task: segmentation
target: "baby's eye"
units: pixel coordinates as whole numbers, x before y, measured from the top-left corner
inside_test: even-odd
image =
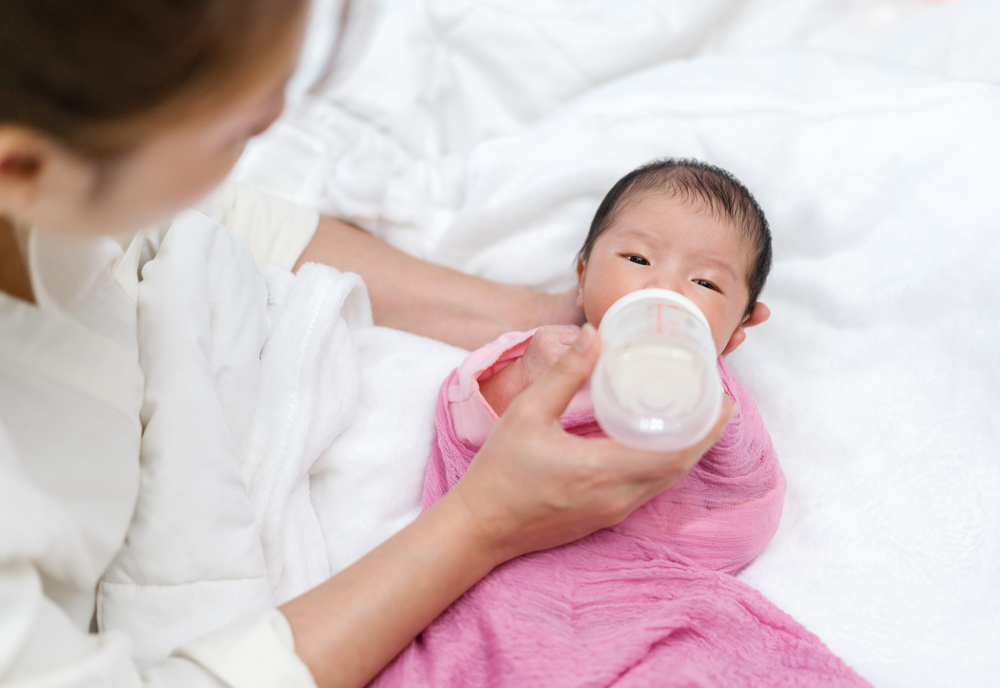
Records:
[[[694,283],[714,291],[720,291],[718,287],[712,283],[706,280],[700,279],[696,279],[691,281],[695,282]]]
[[[649,265],[649,262],[644,258],[640,256],[632,254],[627,254],[623,256],[628,260],[632,262],[636,263],[640,265]]]

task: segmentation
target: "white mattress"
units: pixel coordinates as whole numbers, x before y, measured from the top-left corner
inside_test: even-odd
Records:
[[[999,340],[1000,190],[1000,6],[992,0],[747,0],[642,1],[398,0],[360,5],[352,50],[337,80],[297,106],[250,150],[236,173],[240,178],[357,223],[413,254],[496,280],[557,291],[573,284],[573,259],[601,196],[628,169],[657,156],[694,156],[730,169],[750,187],[768,214],[774,235],[775,266],[762,298],[774,314],[729,361],[759,404],[789,480],[783,523],[767,551],[740,576],[816,633],[875,686],[998,686],[1000,679],[1000,376],[994,344]],[[377,492],[393,494],[392,462],[400,466],[413,502],[433,415],[430,378],[406,386],[421,389],[411,445],[402,437],[378,438],[376,422],[350,434],[371,460],[386,446],[379,471],[357,473]],[[335,509],[373,527],[358,536],[340,533],[326,542],[334,569],[341,568],[406,521],[357,490],[344,491]],[[442,370],[456,358],[455,349],[426,342],[426,355]],[[390,352],[371,351],[374,380],[392,379]]]

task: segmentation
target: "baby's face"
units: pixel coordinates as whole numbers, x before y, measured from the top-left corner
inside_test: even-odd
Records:
[[[722,352],[739,325],[743,322],[748,299],[747,274],[751,259],[750,250],[734,228],[708,211],[684,200],[651,191],[622,213],[615,224],[599,236],[586,263],[578,265],[579,289],[578,302],[584,309],[588,322],[597,327],[609,307],[623,295],[645,288],[664,288],[684,295],[698,306],[709,321],[718,354]]]

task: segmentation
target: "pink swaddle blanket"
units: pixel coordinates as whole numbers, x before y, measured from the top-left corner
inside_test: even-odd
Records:
[[[721,359],[718,364],[726,391],[740,409],[740,416],[686,478],[615,526],[561,547],[520,557],[497,568],[442,614],[373,681],[374,686],[546,686],[757,686],[869,685],[824,646],[821,641],[755,591],[730,575],[749,563],[775,534],[786,485],[768,434],[752,400]],[[476,353],[443,384],[437,408],[437,439],[431,451],[425,485],[425,510],[457,483],[469,465],[483,436],[469,420],[485,405],[476,382],[522,353],[531,333],[505,338]],[[561,420],[568,431],[585,436],[602,434],[589,408],[589,394],[581,392]]]

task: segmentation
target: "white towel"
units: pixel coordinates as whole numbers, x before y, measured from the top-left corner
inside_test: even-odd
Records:
[[[352,421],[357,407],[360,381],[360,359],[348,327],[371,327],[372,317],[366,289],[359,276],[316,264],[306,264],[295,277],[274,265],[264,270],[270,293],[269,310],[275,314],[271,332],[261,354],[261,389],[254,426],[242,471],[260,530],[268,577],[276,604],[281,603],[321,583],[331,574],[326,546],[310,496],[310,475],[316,459]]]
[[[309,495],[309,472],[316,458],[351,421],[358,401],[359,357],[347,327],[372,325],[366,289],[358,276],[317,265],[305,266],[297,277],[274,265],[259,275],[250,252],[229,230],[193,210],[178,217],[163,238],[156,256],[145,265],[139,286],[138,337],[146,383],[143,423],[141,490],[126,544],[106,573],[99,588],[99,618],[102,629],[123,631],[131,638],[134,656],[145,667],[163,659],[178,645],[251,612],[273,606],[321,582],[330,574],[327,551]]]

